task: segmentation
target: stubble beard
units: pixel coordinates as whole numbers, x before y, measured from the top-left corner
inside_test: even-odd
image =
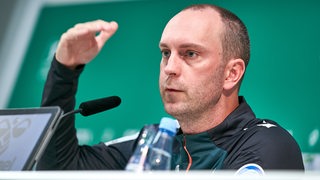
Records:
[[[219,67],[212,77],[206,81],[196,87],[190,89],[194,91],[187,91],[189,88],[185,88],[186,91],[181,92],[178,96],[167,94],[163,90],[161,93],[162,99],[166,112],[181,122],[182,121],[188,123],[194,123],[194,122],[204,118],[215,118],[213,117],[206,117],[210,111],[215,111],[217,103],[218,103],[221,97],[222,91],[222,84],[223,68]],[[210,84],[210,87],[207,86]],[[206,90],[209,88],[210,90]]]

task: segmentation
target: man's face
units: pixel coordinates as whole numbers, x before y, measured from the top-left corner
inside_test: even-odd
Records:
[[[221,96],[224,77],[224,67],[222,64],[222,49],[220,40],[220,36],[222,27],[222,23],[218,14],[209,8],[205,10],[187,10],[178,14],[169,21],[163,32],[159,45],[162,53],[162,58],[160,66],[160,73],[159,82],[160,92],[165,109],[171,115],[179,120],[193,116],[193,118],[201,117],[206,112],[214,110],[216,104]]]

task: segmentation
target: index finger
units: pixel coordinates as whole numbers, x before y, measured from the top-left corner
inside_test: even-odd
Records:
[[[78,29],[85,29],[93,33],[97,33],[103,31],[111,31],[111,32],[116,30],[118,25],[117,24],[116,22],[112,21],[113,22],[109,22],[102,20],[94,20],[96,21],[92,21],[84,23],[80,23],[74,26],[76,27],[73,28]]]

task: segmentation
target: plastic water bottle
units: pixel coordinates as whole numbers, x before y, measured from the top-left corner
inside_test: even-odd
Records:
[[[162,118],[160,123],[158,132],[155,137],[152,144],[151,148],[150,148],[147,156],[147,160],[145,164],[145,170],[170,170],[171,168],[171,156],[173,143],[173,139],[176,133],[177,129],[177,123],[176,121],[169,118]]]
[[[141,137],[133,154],[130,158],[128,164],[127,164],[125,169],[129,171],[131,171],[140,172],[144,170],[144,166],[147,156],[148,151],[151,144],[157,132],[154,126],[149,126],[145,128],[144,127],[143,133],[142,131]]]

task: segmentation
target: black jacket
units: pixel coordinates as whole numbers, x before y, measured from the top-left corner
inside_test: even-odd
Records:
[[[203,133],[192,135],[185,135],[180,131],[176,136],[176,140],[173,147],[172,162],[172,169],[186,169],[188,165],[193,169],[204,169],[208,170],[225,169],[238,169],[244,165],[253,163],[258,165],[265,169],[304,169],[301,152],[298,145],[290,134],[276,123],[270,120],[265,120],[257,119],[249,106],[246,102],[243,97],[239,97],[240,105],[221,124],[214,128]],[[37,166],[38,170],[51,169],[55,169],[59,170],[63,169],[74,170],[78,169],[89,170],[120,170],[124,169],[130,157],[134,150],[138,138],[119,142],[107,145],[102,143],[93,146],[79,145],[76,135],[75,122],[74,116],[70,116],[68,119],[64,119],[58,127],[42,157]],[[49,106],[58,105],[66,112],[73,110],[75,105],[75,97],[79,76],[84,68],[82,65],[73,71],[69,70],[54,59],[52,62],[44,89],[42,102],[42,106]],[[183,146],[186,146],[188,153],[184,150]],[[190,154],[192,161],[188,156]]]

